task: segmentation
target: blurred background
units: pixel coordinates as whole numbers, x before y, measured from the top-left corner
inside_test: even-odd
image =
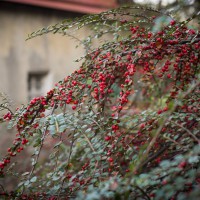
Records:
[[[55,83],[67,76],[81,65],[74,61],[84,55],[85,51],[83,47],[76,48],[77,42],[71,38],[57,34],[49,34],[26,41],[27,35],[49,25],[53,25],[67,18],[73,19],[88,14],[96,14],[109,9],[115,8],[123,4],[147,5],[159,9],[163,9],[174,12],[179,18],[183,20],[200,10],[200,0],[0,0],[0,85],[0,93],[3,92],[12,100],[12,107],[15,108],[22,104],[27,104],[31,98],[44,95],[53,87]],[[5,126],[0,125],[0,160],[6,152],[7,147],[11,145],[15,134],[11,130],[7,130]],[[24,159],[24,169],[20,167],[19,172],[23,171],[30,166],[30,161],[24,158],[31,153],[25,150],[18,158]],[[7,185],[11,189],[15,186],[16,180],[9,179],[5,182],[0,184]],[[86,28],[80,31],[77,36],[84,38],[89,34]],[[166,18],[162,18],[157,21],[157,26],[161,23],[165,22]]]
[[[21,104],[25,104],[34,97],[44,95],[55,83],[74,71],[80,64],[73,61],[79,58],[84,54],[84,50],[81,48],[75,48],[77,44],[75,42],[72,38],[64,37],[58,34],[53,35],[51,34],[45,35],[25,42],[27,35],[43,27],[55,24],[67,18],[73,19],[81,16],[85,14],[95,14],[109,9],[118,7],[121,4],[125,4],[129,3],[136,4],[143,4],[157,8],[162,9],[165,7],[173,9],[183,13],[181,18],[185,18],[184,14],[188,15],[188,12],[192,13],[199,8],[199,0],[115,0],[0,0],[0,42],[1,46],[0,51],[0,91],[5,93],[14,101],[15,107]],[[82,30],[79,34],[81,38],[87,37],[87,30]]]
[[[89,0],[75,0],[71,1],[55,0],[10,0],[4,1],[0,0],[0,43],[2,48],[0,50],[0,91],[6,93],[13,101],[17,105],[24,104],[34,97],[44,95],[48,90],[52,88],[55,83],[74,71],[79,65],[73,61],[82,56],[84,52],[81,48],[75,48],[77,44],[71,38],[63,37],[58,34],[53,35],[51,34],[45,35],[28,41],[24,41],[30,33],[44,27],[58,23],[67,18],[74,18],[79,17],[85,14],[94,13],[98,13],[117,6],[115,0],[104,1],[104,0],[97,1]],[[86,36],[85,30],[80,33],[82,37]]]

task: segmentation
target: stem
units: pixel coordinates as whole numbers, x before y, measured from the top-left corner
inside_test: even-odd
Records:
[[[48,125],[47,125],[43,133],[41,140],[41,144],[39,148],[38,153],[37,155],[34,163],[30,173],[29,172],[28,180],[30,181],[31,178],[34,171],[36,167],[36,165],[38,161],[40,154],[44,143],[45,135],[46,137],[46,132],[48,128]],[[55,105],[57,104],[55,104],[52,110],[51,115],[52,115],[54,111],[56,106]],[[24,193],[25,187],[23,187],[22,194]]]
[[[190,131],[186,128],[182,126],[182,125],[177,123],[170,120],[170,121],[184,130],[195,140],[198,144],[200,144],[200,140]]]
[[[2,105],[0,105],[0,107],[6,109],[13,115],[14,114],[11,109],[6,106]]]
[[[5,190],[3,186],[3,185],[0,184],[1,189],[2,187],[3,192],[5,192]]]
[[[162,130],[162,129],[167,121],[168,121],[171,114],[177,109],[178,105],[179,104],[175,104],[169,113],[163,120],[160,125],[151,141],[150,142],[145,152],[141,158],[139,160],[139,164],[135,167],[134,172],[134,173],[138,172],[139,169],[142,170],[142,168],[146,162],[145,160],[146,160],[152,148],[159,136]],[[194,90],[199,84],[199,82],[196,82],[196,84],[192,85],[188,90],[181,98],[183,99],[187,97],[190,93],[194,91]]]
[[[87,136],[83,133],[84,136],[88,143],[90,147],[93,151],[94,153],[95,151],[95,150],[92,144]]]
[[[75,140],[73,136],[73,138],[70,146],[70,149],[69,156],[67,160],[67,163],[68,165],[71,157],[73,145],[76,139]],[[61,186],[58,192],[58,198],[57,199],[59,200],[60,195],[63,188],[63,187],[66,177],[64,177],[62,181]]]
[[[134,186],[142,192],[142,194],[144,194],[145,198],[146,196],[148,200],[150,200],[150,198],[146,192],[141,188],[138,186]]]
[[[97,121],[96,121],[92,118],[89,119],[91,120],[102,130],[103,130],[101,126],[99,125]]]

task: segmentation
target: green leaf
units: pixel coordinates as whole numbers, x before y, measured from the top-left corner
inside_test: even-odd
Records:
[[[89,128],[84,132],[86,133],[88,133],[93,129]]]
[[[56,134],[56,129],[55,125],[50,125],[49,128],[50,133],[52,136]]]
[[[36,182],[37,181],[37,177],[35,176],[31,178],[30,181],[32,183]]]

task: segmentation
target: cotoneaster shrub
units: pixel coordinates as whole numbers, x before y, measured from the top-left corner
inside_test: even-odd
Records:
[[[14,199],[82,199],[92,200],[97,199],[172,199],[197,199],[200,195],[200,168],[199,155],[200,151],[199,126],[200,115],[199,98],[200,87],[199,76],[199,70],[200,62],[199,58],[200,38],[198,29],[189,28],[191,21],[199,19],[197,14],[186,21],[178,22],[168,14],[148,8],[128,7],[123,7],[96,15],[85,16],[74,21],[66,21],[30,34],[28,39],[51,32],[76,37],[72,34],[85,26],[94,32],[86,39],[81,41],[87,52],[79,69],[59,82],[45,96],[33,98],[26,107],[22,106],[13,113],[9,110],[3,117],[2,121],[9,124],[9,127],[16,130],[16,137],[0,164],[0,174],[3,179],[16,173],[14,168],[10,168],[13,157],[18,155],[29,145],[35,149],[31,158],[32,168],[28,171],[20,174],[19,183],[14,192],[7,191],[6,186],[2,186],[1,198]],[[160,30],[155,32],[155,20],[161,16],[165,16],[169,23]],[[47,151],[49,157],[44,161],[40,160],[41,151]],[[102,44],[98,47],[93,49],[93,41],[101,38]],[[5,104],[1,104],[5,109],[9,109]]]

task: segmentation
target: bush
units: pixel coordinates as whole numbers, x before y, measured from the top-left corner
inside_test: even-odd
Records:
[[[30,34],[28,39],[51,32],[74,36],[71,30],[76,31],[84,27],[91,28],[92,34],[86,39],[81,41],[87,52],[79,69],[59,82],[43,97],[36,97],[25,107],[18,108],[14,114],[11,110],[3,116],[2,121],[9,123],[9,127],[17,130],[16,139],[0,163],[1,175],[3,179],[12,175],[20,176],[18,185],[15,191],[10,192],[2,187],[1,198],[38,199],[85,199],[89,200],[102,199],[197,199],[200,194],[199,163],[200,146],[199,131],[200,110],[199,103],[199,55],[200,39],[198,30],[188,28],[190,23],[195,20],[196,15],[183,22],[175,21],[170,15],[149,8],[127,7],[123,7],[100,14],[85,16],[74,21],[66,21]],[[31,158],[32,167],[29,171],[22,174],[16,174],[15,169],[10,166],[13,157],[18,155],[28,144],[34,148],[34,152]],[[169,23],[160,27],[154,22],[164,16]],[[41,151],[47,151],[49,157],[40,160]],[[91,47],[98,38],[103,44],[95,48]],[[2,103],[3,109],[8,109],[7,105]]]

